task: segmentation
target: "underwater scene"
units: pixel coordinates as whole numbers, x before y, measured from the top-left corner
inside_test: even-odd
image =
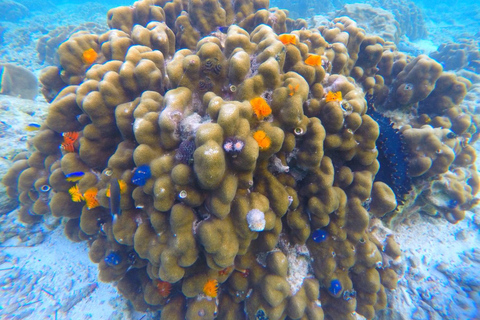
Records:
[[[387,0],[352,1],[334,0],[152,0],[66,1],[0,0],[0,319],[225,320],[363,320],[471,320],[480,319],[480,229],[478,153],[480,149],[480,5],[477,1]]]

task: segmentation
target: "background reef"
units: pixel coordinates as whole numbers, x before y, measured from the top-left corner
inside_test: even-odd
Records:
[[[419,211],[457,223],[475,206],[479,182],[475,165],[476,153],[471,144],[477,140],[477,115],[461,103],[473,85],[469,79],[445,72],[441,64],[426,56],[409,56],[396,50],[396,36],[388,41],[377,35],[371,35],[346,16],[308,30],[307,21],[288,19],[288,10],[270,9],[267,1],[222,2],[202,1],[186,3],[143,0],[130,7],[112,8],[107,15],[109,31],[69,29],[50,35],[57,41],[39,40],[39,57],[55,66],[44,69],[40,77],[44,98],[51,103],[44,124],[31,140],[33,152],[18,154],[3,181],[10,197],[20,200],[20,220],[29,224],[61,217],[66,234],[72,241],[88,241],[90,259],[98,264],[100,281],[117,283],[117,288],[139,311],[162,310],[161,319],[243,319],[246,314],[249,319],[354,319],[358,314],[368,319],[395,312],[387,308],[388,294],[396,289],[399,275],[404,273],[400,249],[387,225],[394,226]],[[385,178],[385,169],[400,177]],[[387,145],[392,141],[401,145],[394,150]],[[81,171],[80,179],[69,178]],[[65,140],[74,134],[79,139]]]

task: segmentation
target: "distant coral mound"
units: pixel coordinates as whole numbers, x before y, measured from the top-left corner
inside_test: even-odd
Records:
[[[401,28],[402,34],[407,36],[411,41],[415,40],[425,38],[427,34],[427,30],[424,19],[423,14],[421,10],[413,1],[405,0],[375,0],[370,2],[373,6],[377,6],[392,12],[399,23]]]
[[[14,22],[24,18],[29,14],[29,12],[28,8],[21,4],[14,1],[8,0],[0,0],[0,12],[2,13],[0,16],[0,21],[10,21]]]
[[[374,7],[368,4],[355,3],[357,4],[347,4],[340,10],[335,12],[335,16],[347,16],[356,21],[359,26],[363,28],[368,32],[379,36],[388,41],[398,43],[402,34],[400,25],[391,12],[378,7]]]

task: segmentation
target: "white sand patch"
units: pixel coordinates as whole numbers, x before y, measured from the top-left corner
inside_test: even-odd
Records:
[[[18,237],[14,237],[1,244],[0,251],[0,318],[5,319],[138,319],[149,319],[151,315],[146,315],[134,312],[130,304],[116,292],[116,288],[111,284],[97,282],[97,266],[88,259],[88,250],[86,242],[74,243],[68,240],[63,233],[63,227],[58,227],[53,232],[37,227],[26,231],[31,235],[25,238],[25,233],[20,232],[23,242]],[[8,215],[17,215],[14,212]]]
[[[396,319],[401,316],[405,319],[479,319],[480,295],[480,240],[478,220],[474,224],[474,213],[469,212],[464,220],[455,225],[449,223],[441,218],[436,218],[415,214],[408,220],[395,229],[395,238],[404,253],[404,269],[399,281],[398,287],[389,298],[389,307],[395,311],[382,319]]]

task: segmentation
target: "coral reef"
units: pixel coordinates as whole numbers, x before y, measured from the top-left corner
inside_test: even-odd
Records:
[[[38,58],[40,62],[55,66],[59,65],[59,58],[57,50],[61,43],[62,43],[74,34],[81,31],[85,31],[89,33],[100,34],[105,32],[108,30],[105,27],[96,23],[85,23],[78,26],[71,25],[65,26],[60,26],[52,30],[45,35],[39,38],[36,45],[36,49],[38,53]]]
[[[413,1],[405,0],[398,0],[394,1],[390,0],[371,0],[372,5],[380,7],[393,13],[400,26],[402,35],[406,35],[411,41],[425,38],[427,34],[427,30],[422,11]]]
[[[365,29],[368,33],[378,35],[386,41],[391,41],[398,44],[403,36],[407,35],[410,40],[422,39],[426,37],[427,33],[425,23],[421,11],[413,2],[407,1],[384,1],[370,1],[366,4],[360,3],[346,4],[340,9],[334,12],[336,17],[342,16],[346,16],[356,21],[358,25]]]
[[[403,34],[399,23],[391,12],[386,10],[381,7],[374,7],[369,4],[356,3],[354,4],[347,4],[335,12],[335,16],[346,16],[353,20],[361,27],[365,29],[368,33],[377,35],[387,41],[398,43]]]
[[[430,57],[434,58],[441,63],[445,70],[454,70],[465,69],[476,73],[480,73],[480,55],[478,43],[476,40],[461,39],[456,43],[445,43],[439,46],[437,50],[430,53]]]
[[[441,65],[424,55],[413,59],[397,52],[394,45],[375,35],[369,35],[348,17],[335,18],[329,25],[307,30],[305,21],[289,19],[287,10],[268,9],[268,1],[189,1],[142,0],[129,7],[113,8],[106,14],[110,30],[102,34],[75,33],[58,48],[60,66],[47,69],[42,76],[43,93],[52,103],[46,120],[31,142],[34,147],[32,154],[19,154],[3,180],[9,195],[22,203],[18,214],[25,223],[35,223],[51,215],[65,219],[65,233],[72,241],[89,241],[89,259],[98,264],[100,281],[118,283],[118,290],[140,311],[161,309],[161,319],[307,319],[354,319],[358,313],[368,319],[387,306],[387,293],[396,288],[398,271],[395,262],[402,254],[391,234],[372,232],[376,216],[390,222],[402,219],[402,206],[429,205],[429,214],[440,214],[455,223],[475,204],[479,183],[474,162],[476,151],[468,144],[475,140],[477,120],[460,106],[469,85],[468,81],[442,71]],[[379,147],[401,134],[404,144],[398,159],[409,159],[408,172],[397,172],[412,186],[404,191],[387,180],[375,180],[381,166],[391,158],[389,147]],[[372,96],[378,116],[367,112],[366,93]]]

